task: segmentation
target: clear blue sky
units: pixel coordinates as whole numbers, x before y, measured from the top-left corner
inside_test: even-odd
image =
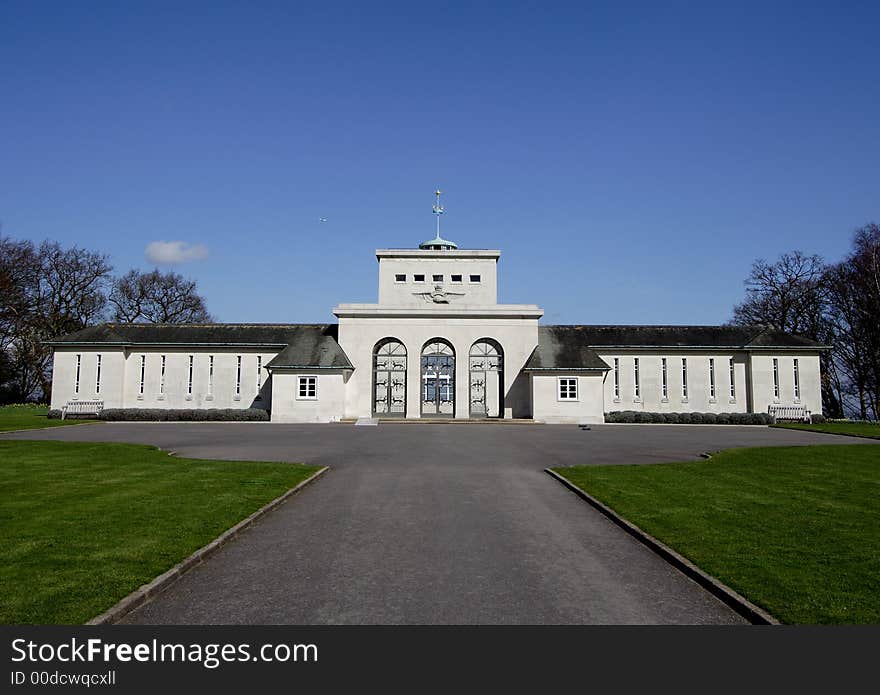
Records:
[[[443,234],[467,248],[501,248],[501,300],[543,305],[546,323],[719,323],[728,319],[752,260],[796,249],[836,259],[846,252],[853,228],[880,218],[880,3],[460,3],[212,3],[7,2],[0,6],[0,215],[7,236],[82,245],[109,253],[117,270],[151,267],[143,254],[150,241],[177,240],[208,247],[208,257],[173,267],[198,281],[216,317],[224,321],[330,322],[333,304],[376,300],[376,247],[413,247],[433,233],[432,192],[438,185],[447,192]]]

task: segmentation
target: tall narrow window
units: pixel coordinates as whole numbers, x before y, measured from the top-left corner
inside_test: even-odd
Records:
[[[141,354],[140,361],[140,368],[139,391],[139,395],[143,397],[145,386],[145,370],[146,356]]]
[[[162,355],[160,359],[160,372],[159,395],[163,396],[165,392],[165,385],[166,363],[166,355]]]
[[[241,387],[241,372],[242,356],[238,355],[237,358],[236,383],[235,386],[235,395],[240,397]]]
[[[614,398],[619,400],[620,394],[620,369],[619,358],[614,358]]]
[[[796,357],[793,361],[793,367],[794,389],[794,396],[795,400],[799,400],[800,398],[799,368],[799,361]]]
[[[634,358],[634,398],[639,399],[640,397],[640,388],[639,365],[639,358]]]
[[[688,389],[687,358],[682,358],[682,398],[687,400],[688,396]]]
[[[730,357],[729,364],[729,370],[730,392],[730,398],[735,400],[736,396],[735,375],[735,366],[734,359]]]
[[[668,400],[668,383],[667,358],[661,358],[661,391],[663,400]]]
[[[258,354],[257,359],[257,369],[256,390],[257,398],[260,398],[261,383],[262,361],[262,356]]]
[[[190,354],[189,358],[188,377],[187,395],[191,396],[193,392],[193,382],[194,360],[194,356]]]
[[[102,359],[102,355],[98,354],[96,357],[96,376],[95,393],[100,395],[101,383],[101,375]]]
[[[81,362],[81,354],[76,354],[75,383],[74,394],[77,395],[79,394],[80,386]]]
[[[213,393],[213,386],[214,364],[214,357],[212,354],[209,358],[209,365],[208,394],[210,397]]]
[[[779,383],[778,360],[777,358],[773,358],[772,363],[773,378],[774,398],[778,400],[780,391]]]
[[[714,400],[716,397],[715,374],[715,362],[714,358],[709,358],[709,393],[710,399]]]

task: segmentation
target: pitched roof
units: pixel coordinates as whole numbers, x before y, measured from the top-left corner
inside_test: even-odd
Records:
[[[822,345],[810,339],[761,326],[657,326],[558,325],[539,327],[539,344],[526,364],[524,369],[588,369],[600,360],[593,350],[600,348],[702,348],[727,349],[793,348],[822,349]]]
[[[218,323],[190,324],[104,323],[59,337],[49,343],[53,345],[76,344],[121,344],[128,345],[151,344],[212,345],[261,345],[282,347],[289,344],[305,332],[333,331],[335,336],[336,324],[222,324]]]
[[[63,336],[49,343],[54,346],[75,345],[169,345],[192,346],[241,346],[275,348],[282,350],[265,366],[270,367],[293,366],[315,368],[353,368],[337,341],[338,329],[337,324],[131,324],[105,323]]]
[[[557,338],[582,342],[594,347],[691,347],[736,348],[743,349],[753,347],[797,347],[818,348],[823,347],[814,341],[803,337],[772,329],[766,326],[729,326],[635,325],[564,325],[542,327],[554,333]]]

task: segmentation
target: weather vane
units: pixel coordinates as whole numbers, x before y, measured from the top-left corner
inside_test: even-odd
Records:
[[[436,201],[433,207],[433,212],[436,216],[437,221],[436,234],[437,238],[441,237],[440,236],[440,216],[443,214],[444,210],[443,206],[440,203],[440,197],[443,193],[439,188],[435,191]]]

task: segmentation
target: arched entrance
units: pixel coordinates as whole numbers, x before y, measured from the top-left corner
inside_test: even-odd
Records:
[[[395,338],[386,338],[375,345],[373,356],[373,415],[384,417],[406,417],[406,379],[407,357],[406,350],[403,344]]]
[[[491,339],[481,339],[474,343],[469,354],[469,414],[471,418],[490,417],[503,417],[504,403],[503,352],[500,344]]]
[[[450,343],[442,339],[436,338],[427,342],[423,348],[421,356],[421,417],[455,417],[455,353]]]

